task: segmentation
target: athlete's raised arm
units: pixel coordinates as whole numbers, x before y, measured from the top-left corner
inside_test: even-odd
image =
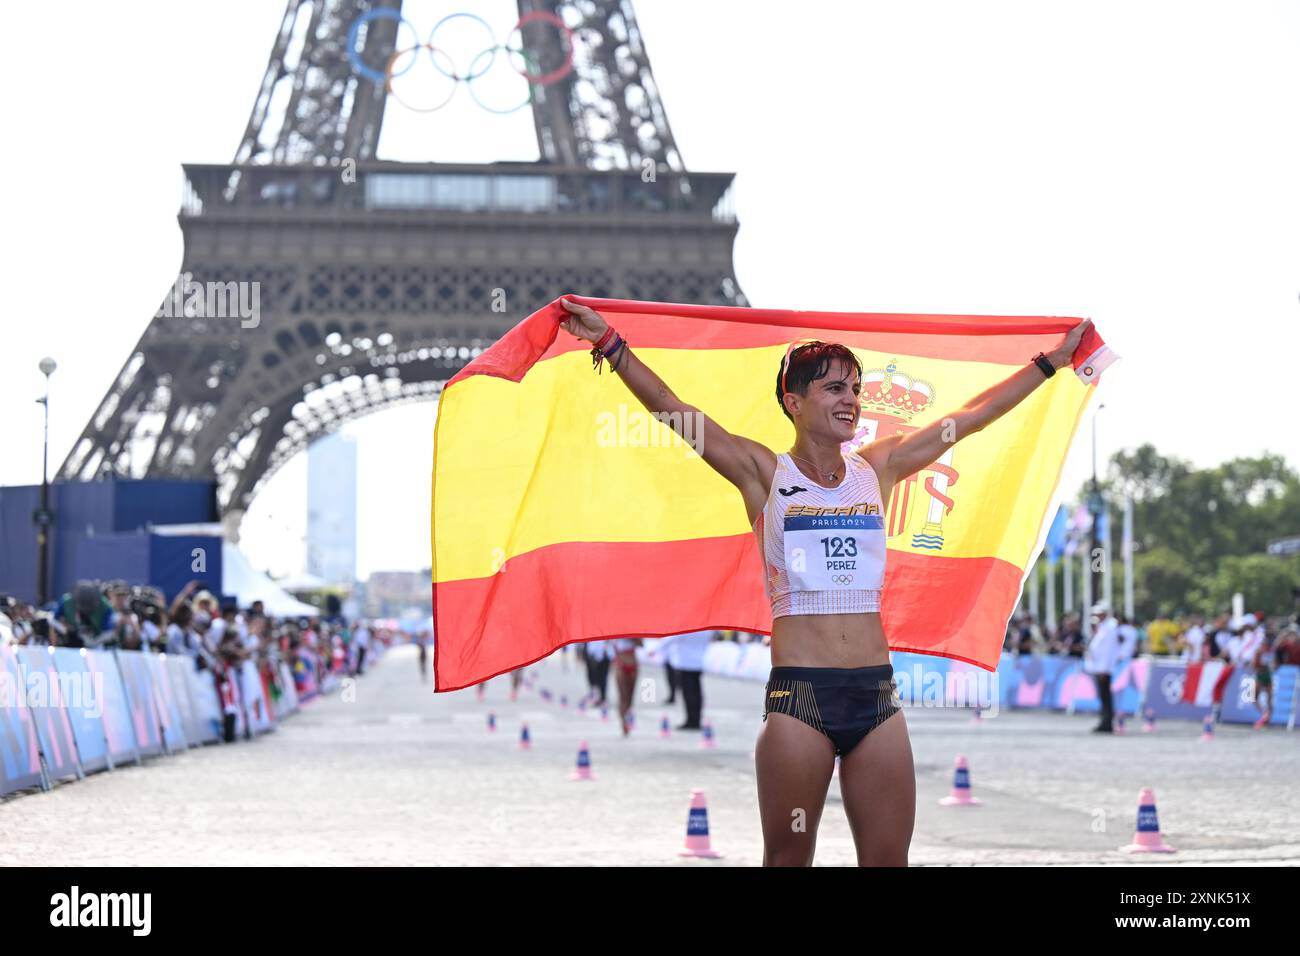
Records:
[[[639,360],[626,343],[619,345],[619,338],[602,316],[590,307],[561,298],[560,303],[571,315],[561,321],[561,327],[579,339],[601,345],[609,363],[644,407],[689,442],[694,438],[697,450],[706,463],[740,490],[753,517],[766,499],[776,461],[774,453],[760,443],[727,432],[703,412],[678,398],[656,373]],[[684,428],[695,426],[694,434],[683,434]]]
[[[884,483],[890,487],[939,459],[948,447],[1000,418],[1030,395],[1047,377],[1037,364],[1031,362],[1004,380],[976,396],[955,412],[934,421],[917,431],[905,434],[897,433],[870,444],[859,451],[876,469]],[[1070,365],[1074,351],[1082,336],[1091,325],[1091,319],[1085,319],[1067,333],[1058,347],[1044,356],[1055,370]]]

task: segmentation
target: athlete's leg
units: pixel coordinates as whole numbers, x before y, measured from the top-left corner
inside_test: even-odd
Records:
[[[797,718],[782,713],[770,712],[760,730],[756,746],[756,770],[763,837],[765,866],[811,866],[813,859],[817,831],[834,765],[834,749],[825,735]]]
[[[624,733],[627,734],[626,719],[632,705],[637,673],[637,669],[635,665],[629,667],[621,660],[616,662],[616,682],[619,699],[619,713],[624,725]]]
[[[840,781],[843,803],[853,836],[860,866],[906,866],[915,817],[915,777],[912,752],[904,715],[901,709],[874,729],[840,761]]]

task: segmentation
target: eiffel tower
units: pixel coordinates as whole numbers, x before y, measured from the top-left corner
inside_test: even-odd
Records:
[[[564,292],[633,299],[745,305],[731,262],[737,224],[729,202],[733,173],[687,173],[673,138],[629,0],[518,0],[525,63],[539,63],[534,77],[563,67],[571,54],[572,71],[549,85],[529,84],[540,162],[465,165],[388,162],[374,156],[389,94],[384,83],[357,70],[348,50],[364,64],[383,64],[395,53],[399,24],[400,0],[289,0],[244,136],[231,165],[187,165],[179,219],[184,236],[183,281],[204,287],[256,289],[257,323],[199,308],[159,309],[59,470],[59,479],[195,477],[215,481],[218,505],[233,530],[260,486],[296,453],[350,420],[389,406],[436,399],[447,380],[523,317]],[[571,33],[567,40],[546,16],[560,18]]]

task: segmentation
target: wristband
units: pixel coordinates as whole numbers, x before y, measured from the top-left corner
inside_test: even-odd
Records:
[[[1040,352],[1034,357],[1033,361],[1048,379],[1054,376],[1056,370],[1051,361],[1047,359],[1044,353]]]
[[[611,325],[607,331],[606,335],[602,337],[601,342],[593,347],[590,352],[593,362],[593,367],[599,373],[603,372],[602,363],[607,358],[617,349],[617,345],[623,341]],[[600,346],[607,342],[611,335],[616,339],[615,346],[611,349],[609,353],[605,353]]]
[[[619,347],[617,354],[617,361],[611,360],[611,368],[614,372],[618,372],[623,364],[625,364],[625,357],[627,353],[627,341],[620,338]]]
[[[614,341],[601,350],[606,359],[611,359],[623,342],[622,336],[616,333]]]

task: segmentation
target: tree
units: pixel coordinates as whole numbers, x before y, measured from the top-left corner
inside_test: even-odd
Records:
[[[1149,443],[1132,450],[1119,451],[1111,459],[1102,492],[1115,516],[1126,492],[1133,497],[1135,557],[1135,609],[1144,619],[1181,610],[1222,611],[1236,590],[1247,595],[1247,602],[1271,613],[1289,613],[1294,609],[1290,587],[1300,585],[1293,562],[1263,553],[1269,540],[1300,532],[1300,476],[1280,455],[1265,453],[1257,457],[1231,459],[1211,468],[1197,469],[1185,460],[1163,456]]]
[[[1268,615],[1284,615],[1295,611],[1295,601],[1292,588],[1300,587],[1300,554],[1284,557],[1268,555],[1253,555],[1225,557],[1214,575],[1192,591],[1202,608],[1221,608],[1229,605],[1233,594],[1243,593],[1246,611],[1262,611]]]

